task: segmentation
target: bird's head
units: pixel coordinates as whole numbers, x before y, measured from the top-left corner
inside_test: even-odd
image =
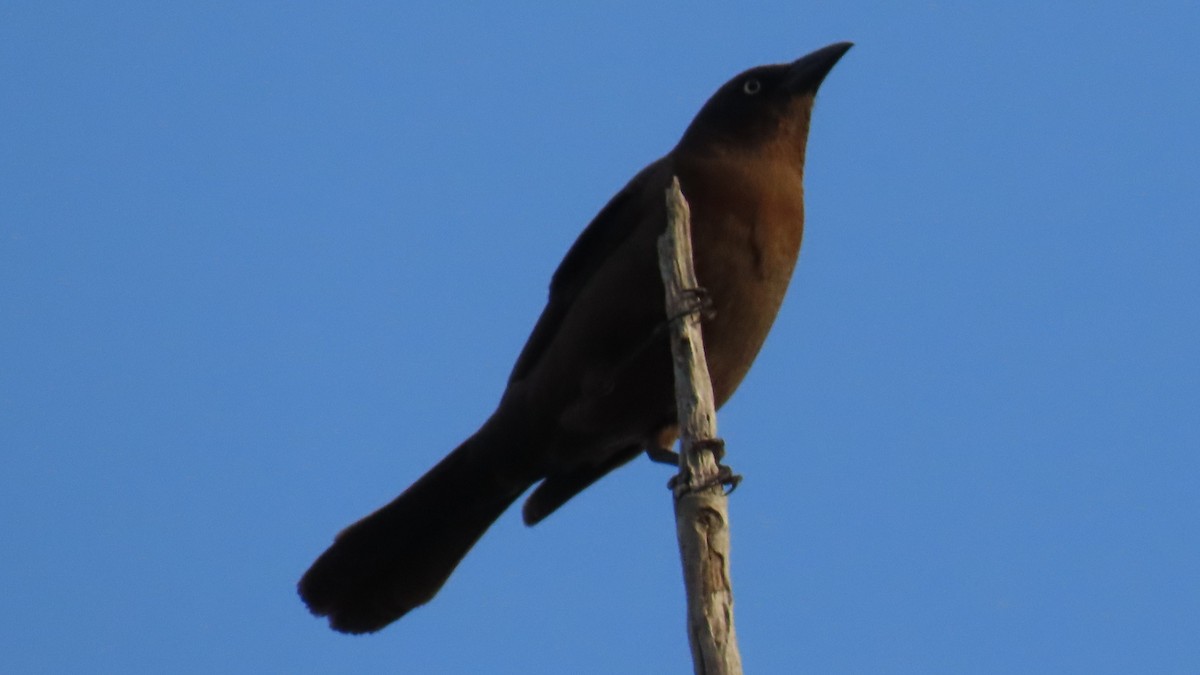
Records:
[[[827,74],[852,45],[849,41],[830,45],[790,63],[756,67],[739,74],[721,87],[706,103],[689,126],[676,148],[676,152],[691,155],[779,152],[786,156],[797,156],[802,163],[814,96]]]

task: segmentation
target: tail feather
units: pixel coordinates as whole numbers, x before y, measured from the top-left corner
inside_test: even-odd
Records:
[[[563,473],[552,473],[541,482],[526,501],[523,507],[523,518],[526,525],[535,525],[555,511],[569,500],[604,476],[635,458],[642,452],[642,444],[634,444],[622,449],[600,464],[584,465]]]
[[[461,445],[392,502],[340,532],[333,545],[315,561],[299,582],[299,594],[314,614],[328,617],[332,629],[348,633],[374,633],[433,598],[468,551],[498,517],[534,482],[515,478],[512,470],[497,470],[504,454],[482,431]]]

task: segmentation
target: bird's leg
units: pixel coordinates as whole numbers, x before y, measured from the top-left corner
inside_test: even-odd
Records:
[[[698,452],[703,451],[711,452],[717,467],[717,475],[712,479],[697,485],[693,485],[689,467],[680,465],[680,473],[670,479],[667,486],[678,496],[688,492],[697,491],[716,486],[724,486],[726,495],[733,493],[743,478],[740,474],[735,474],[731,468],[719,462],[725,455],[725,445],[723,439],[716,438],[712,439],[702,439],[694,441],[693,449]],[[647,455],[651,454],[648,448]]]
[[[655,463],[666,464],[678,467],[680,459],[679,454],[668,447],[660,447],[658,444],[652,443],[646,447],[645,452],[648,458]]]

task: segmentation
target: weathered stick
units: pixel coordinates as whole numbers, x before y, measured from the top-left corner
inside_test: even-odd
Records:
[[[667,192],[668,225],[658,242],[659,261],[666,292],[666,313],[669,318],[680,434],[680,472],[674,482],[674,507],[687,596],[688,633],[696,675],[740,675],[742,671],[734,627],[732,586],[729,568],[730,542],[727,503],[718,468],[719,456],[713,453],[722,445],[717,438],[714,397],[701,337],[698,284],[693,266],[689,209],[676,178]]]

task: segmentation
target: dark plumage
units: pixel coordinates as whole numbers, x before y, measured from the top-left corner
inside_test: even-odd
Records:
[[[705,104],[673,150],[641,171],[604,207],[571,247],[552,279],[548,303],[517,360],[498,408],[480,429],[392,502],[343,531],[300,580],[299,592],[313,613],[328,617],[333,629],[354,633],[377,631],[432,598],[484,531],[528,488],[537,484],[522,512],[528,525],[540,521],[588,485],[650,447],[667,447],[675,437],[674,386],[655,242],[666,226],[665,190],[676,175],[691,208],[695,267],[714,311],[703,320],[704,342],[718,406],[727,400],[745,376],[764,341],[784,297],[799,251],[804,223],[802,178],[811,110],[818,85],[851,44],[839,42],[791,63],[753,68],[728,81]]]

